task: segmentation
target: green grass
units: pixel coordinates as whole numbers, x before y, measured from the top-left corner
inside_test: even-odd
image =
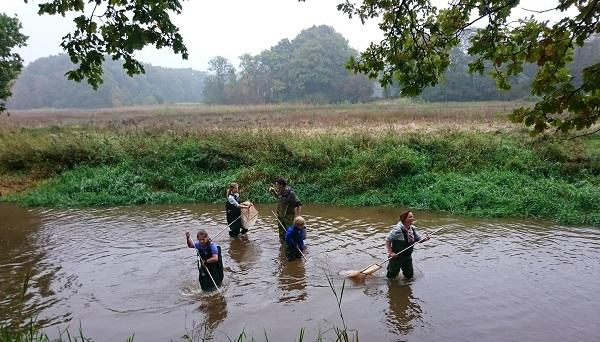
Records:
[[[600,225],[600,140],[599,135],[573,140],[545,137],[534,139],[522,133],[472,132],[400,133],[391,130],[381,133],[297,131],[267,129],[206,131],[162,128],[128,129],[121,128],[50,128],[0,132],[0,180],[24,174],[35,180],[46,180],[37,187],[2,198],[30,206],[82,206],[201,202],[223,202],[226,184],[236,181],[242,185],[243,196],[257,202],[272,201],[265,188],[279,175],[288,178],[304,202],[329,203],[355,205],[394,205],[489,217],[526,217],[550,219],[562,223]]]

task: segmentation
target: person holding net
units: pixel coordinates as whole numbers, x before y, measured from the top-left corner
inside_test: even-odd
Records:
[[[197,234],[197,241],[192,241],[189,231],[185,233],[187,246],[196,250],[198,259],[199,283],[203,291],[219,290],[218,289],[224,279],[224,269],[221,254],[221,248],[216,243],[211,241],[207,233],[204,229],[200,229]]]
[[[287,180],[282,177],[278,177],[275,181],[275,184],[268,189],[271,194],[277,198],[278,202],[276,216],[281,226],[282,224],[284,229],[278,229],[280,239],[285,240],[285,229],[294,224],[294,218],[301,215],[302,204],[294,190],[288,184]]]
[[[409,279],[413,277],[414,273],[412,259],[413,245],[417,242],[423,242],[429,240],[430,236],[426,235],[423,239],[417,232],[416,227],[411,224],[414,222],[414,214],[410,211],[405,211],[400,216],[400,220],[390,232],[386,238],[385,244],[389,258],[389,263],[387,267],[387,278],[392,279],[396,277],[401,269],[405,278]]]

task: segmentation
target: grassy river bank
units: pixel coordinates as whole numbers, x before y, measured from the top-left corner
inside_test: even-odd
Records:
[[[90,206],[223,201],[226,184],[235,181],[241,184],[243,197],[258,203],[272,200],[266,189],[277,175],[287,177],[304,202],[329,203],[348,205],[387,205],[438,210],[478,216],[543,218],[563,223],[600,226],[600,139],[597,135],[571,140],[556,138],[533,138],[517,130],[424,130],[400,131],[390,126],[378,129],[333,129],[315,124],[315,129],[284,129],[256,126],[243,129],[194,127],[175,127],[171,125],[136,126],[84,125],[15,128],[0,130],[0,199],[28,206]]]

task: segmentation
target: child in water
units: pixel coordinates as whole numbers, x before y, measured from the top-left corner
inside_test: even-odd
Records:
[[[194,243],[191,238],[189,232],[185,232],[187,245],[190,248],[195,248],[200,260],[198,264],[199,274],[199,281],[203,291],[214,290],[215,286],[220,286],[224,277],[223,268],[223,264],[221,256],[221,248],[215,243],[210,240],[208,234],[205,230],[202,229],[197,232],[197,239]]]
[[[225,204],[227,222],[229,227],[229,235],[234,238],[240,234],[244,234],[249,230],[243,228],[242,224],[241,215],[241,209],[245,209],[249,208],[253,204],[247,205],[240,203],[239,186],[237,183],[232,183],[228,186],[227,193],[227,200]]]
[[[294,225],[290,226],[287,230],[285,234],[286,250],[286,255],[289,261],[304,257],[302,253],[306,253],[306,249],[304,243],[305,237],[306,239],[305,221],[302,216],[297,216],[294,220]]]

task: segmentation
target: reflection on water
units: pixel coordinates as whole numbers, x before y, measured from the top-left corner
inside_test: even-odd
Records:
[[[279,269],[278,282],[282,295],[278,302],[285,303],[291,303],[303,301],[307,298],[305,275],[306,277],[305,262],[299,259],[288,262],[285,250],[286,247],[282,244],[280,247],[279,258],[280,264]]]
[[[229,242],[228,255],[231,260],[235,262],[240,268],[242,272],[250,268],[253,264],[259,257],[260,252],[258,248],[255,243],[250,240],[247,235],[242,235],[235,238],[231,238]],[[223,242],[219,244],[227,245],[227,242]]]
[[[387,321],[391,328],[390,332],[396,334],[405,335],[409,334],[413,327],[414,322],[421,319],[421,309],[416,300],[413,296],[411,286],[409,285],[402,285],[395,280],[389,281],[387,298],[388,297],[390,310]]]
[[[203,314],[205,318],[196,328],[196,336],[202,336],[204,340],[209,340],[214,337],[214,333],[220,323],[224,321],[227,316],[227,305],[226,298],[219,294],[209,295],[198,299],[199,308],[197,309]]]
[[[21,326],[43,309],[55,305],[57,300],[52,289],[51,284],[60,270],[60,266],[47,264],[45,250],[46,246],[53,243],[53,237],[45,234],[40,234],[41,218],[35,212],[0,202],[0,256],[0,279],[2,284],[0,288],[0,322],[7,322],[14,326]],[[62,321],[63,317],[39,319],[40,324],[49,324]],[[63,286],[70,286],[68,282]]]
[[[222,248],[226,273],[222,293],[203,294],[199,288],[195,253],[185,245],[184,232],[205,229],[214,237],[226,224],[222,205],[149,206],[76,209],[25,209],[0,202],[0,322],[20,326],[33,316],[52,333],[56,326],[78,326],[80,321],[85,333],[97,340],[122,340],[134,333],[138,340],[179,340],[193,321],[205,329],[201,331],[217,340],[235,339],[242,332],[259,340],[292,340],[304,326],[307,340],[316,340],[319,332],[341,324],[337,303],[325,275],[331,273],[338,294],[345,279],[338,271],[357,269],[387,258],[383,240],[395,223],[401,210],[387,207],[364,208],[306,205],[308,261],[287,261],[268,204],[260,207],[262,215],[248,235],[235,238],[222,234],[215,240]],[[436,237],[416,247],[413,256],[416,277],[410,281],[399,279],[389,282],[385,277],[385,268],[361,282],[346,281],[341,305],[347,327],[358,330],[361,340],[374,341],[424,340],[471,341],[531,340],[536,341],[595,340],[600,333],[596,318],[600,316],[600,231],[590,227],[565,227],[542,221],[484,220],[437,213],[416,211],[417,226],[422,234],[446,227]],[[25,293],[22,285],[28,277],[29,281]]]

